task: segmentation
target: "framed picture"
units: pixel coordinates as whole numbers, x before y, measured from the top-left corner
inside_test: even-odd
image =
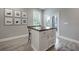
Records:
[[[21,12],[19,11],[15,11],[15,17],[21,17]]]
[[[22,12],[22,18],[27,18],[27,13],[26,12]]]
[[[19,18],[15,18],[14,20],[14,24],[21,24],[21,19]]]
[[[13,18],[7,17],[5,17],[5,25],[12,25],[13,23]]]
[[[27,24],[27,19],[22,19],[22,24]]]
[[[13,16],[13,10],[11,9],[5,9],[5,16]]]

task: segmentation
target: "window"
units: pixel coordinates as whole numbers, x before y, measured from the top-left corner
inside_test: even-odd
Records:
[[[38,10],[33,10],[33,24],[34,26],[39,25],[41,25],[41,12]]]
[[[50,15],[46,15],[45,14],[44,19],[45,24],[43,25],[50,27],[52,27],[52,20]]]

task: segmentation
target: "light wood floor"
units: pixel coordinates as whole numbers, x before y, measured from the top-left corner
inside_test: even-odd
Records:
[[[3,42],[0,42],[0,51],[33,51],[32,47],[31,46],[29,42],[27,46],[27,39],[23,38],[19,38],[21,39],[16,39]],[[55,51],[54,47],[50,47],[52,48],[48,49],[48,51]]]

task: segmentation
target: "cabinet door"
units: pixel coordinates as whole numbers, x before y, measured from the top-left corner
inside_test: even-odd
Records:
[[[40,50],[43,50],[41,51],[46,50],[48,49],[48,44],[47,35],[47,31],[43,31],[41,32],[40,33],[40,44],[39,42]]]
[[[31,30],[31,35],[32,39],[31,40],[31,44],[32,48],[36,49],[34,50],[39,50],[39,31]]]
[[[49,48],[53,45],[55,44],[56,37],[56,33],[55,30],[47,30],[49,31],[44,31],[40,32],[40,38],[39,43],[40,41],[39,46],[40,50],[45,50]]]
[[[54,45],[56,40],[56,31],[54,30],[50,30],[48,33],[48,42],[49,46]]]

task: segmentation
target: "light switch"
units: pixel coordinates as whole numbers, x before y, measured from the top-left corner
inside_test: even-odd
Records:
[[[69,24],[67,23],[69,22],[64,22],[65,25]]]

